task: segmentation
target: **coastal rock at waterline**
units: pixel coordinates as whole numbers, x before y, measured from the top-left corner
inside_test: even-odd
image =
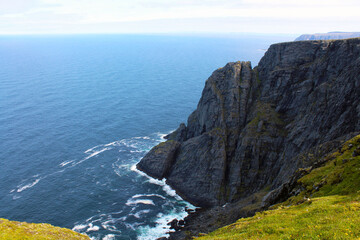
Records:
[[[196,110],[189,116],[187,125],[183,124],[173,133],[167,136],[169,140],[163,144],[167,151],[156,151],[162,147],[157,146],[136,166],[150,175],[160,178],[166,177],[168,183],[185,199],[198,206],[209,207],[237,201],[260,191],[275,189],[287,181],[297,169],[313,165],[314,158],[302,158],[301,154],[315,147],[360,129],[360,38],[334,41],[312,41],[281,43],[272,45],[261,60],[258,67],[252,68],[250,62],[240,62],[230,63],[214,72],[206,82],[202,95]]]
[[[152,177],[159,179],[165,178],[167,174],[172,166],[177,151],[180,146],[179,142],[172,140],[168,140],[170,141],[163,142],[156,146],[144,157],[142,161],[137,164],[138,169],[145,172]]]

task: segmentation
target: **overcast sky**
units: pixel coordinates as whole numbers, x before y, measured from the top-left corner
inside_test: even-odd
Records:
[[[248,32],[259,33],[311,33],[335,31],[360,31],[360,0],[237,0],[0,0],[0,34],[47,33],[201,33]]]

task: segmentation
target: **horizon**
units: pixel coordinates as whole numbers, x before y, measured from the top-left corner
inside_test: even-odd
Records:
[[[269,34],[306,34],[336,32],[360,32],[357,24],[360,20],[360,3],[355,0],[320,0],[316,2],[309,0],[305,0],[300,3],[293,0],[276,0],[269,2],[262,0],[244,0],[240,1],[232,0],[221,1],[217,0],[206,0],[202,1],[188,0],[183,1],[175,0],[171,1],[159,0],[124,0],[120,1],[110,0],[97,1],[93,0],[81,0],[77,1],[63,0],[14,0],[10,2],[4,0],[0,0],[0,35],[79,34],[240,34],[250,34],[254,33]]]

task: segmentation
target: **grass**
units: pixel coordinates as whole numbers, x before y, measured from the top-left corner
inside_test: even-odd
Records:
[[[0,239],[3,240],[66,240],[87,240],[91,239],[87,236],[73,231],[65,228],[55,227],[49,224],[38,224],[21,222],[11,221],[4,219],[0,218]]]
[[[360,151],[360,135],[343,144],[345,145],[337,152],[327,156],[328,161],[324,166],[314,169],[307,175],[302,178],[298,181],[299,188],[302,189],[301,193],[288,199],[284,202],[276,205],[270,210],[257,213],[254,217],[240,219],[235,223],[217,230],[207,235],[197,238],[202,240],[209,239],[301,239],[360,239],[360,156],[353,156],[354,151]]]

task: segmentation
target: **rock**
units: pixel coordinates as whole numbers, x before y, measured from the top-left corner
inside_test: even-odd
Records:
[[[138,163],[136,167],[140,170],[145,172],[152,177],[159,179],[163,178],[167,175],[171,168],[176,156],[178,148],[180,147],[180,143],[176,141],[171,140],[163,142],[151,149],[149,153]]]
[[[193,209],[191,209],[187,207],[185,207],[185,211],[189,214],[195,212],[195,210]]]
[[[181,142],[183,142],[187,137],[187,129],[185,124],[183,123],[181,123],[178,129],[175,131],[171,133],[166,136],[165,135],[165,139],[171,140],[175,140]]]
[[[360,146],[356,146],[358,147],[353,151],[352,156],[353,157],[359,156],[360,154]]]
[[[214,72],[207,80],[196,110],[188,118],[187,125],[183,124],[173,133],[168,135],[168,141],[150,151],[138,164],[138,168],[158,178],[166,178],[168,183],[186,200],[198,206],[205,207],[221,206],[227,203],[239,201],[265,188],[273,191],[271,201],[277,201],[287,194],[291,193],[291,178],[298,169],[322,164],[317,157],[330,146],[335,150],[339,145],[327,144],[338,138],[360,130],[360,38],[334,41],[304,41],[274,44],[267,51],[257,67],[252,68],[250,62],[238,62],[230,63]]]
[[[180,230],[182,227],[181,225],[180,227],[179,221],[176,219],[172,220],[169,224],[170,224],[170,229],[174,229],[176,231]]]

